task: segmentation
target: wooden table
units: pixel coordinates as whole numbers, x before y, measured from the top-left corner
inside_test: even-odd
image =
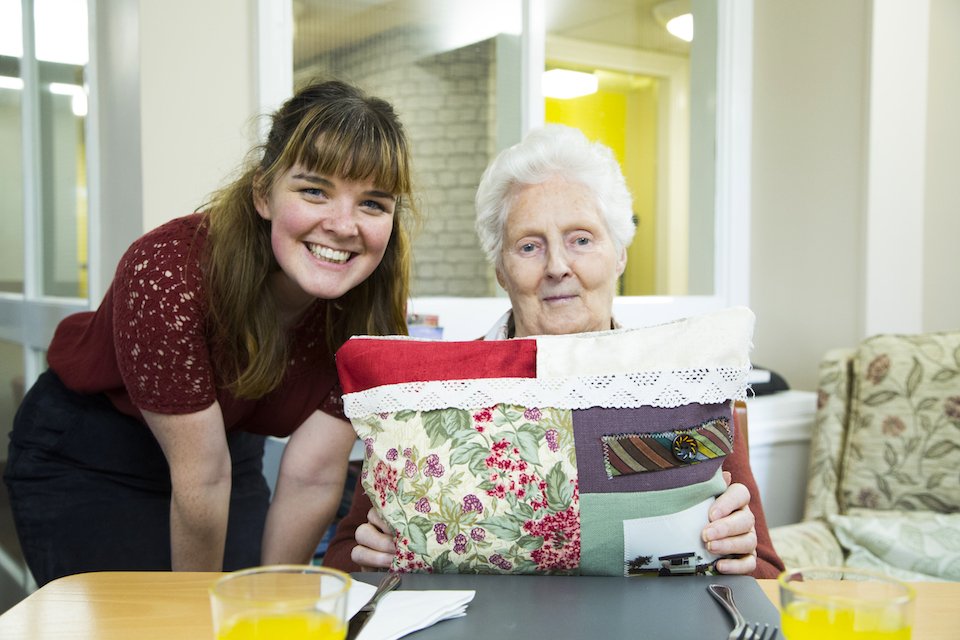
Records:
[[[4,640],[129,640],[213,640],[208,587],[219,574],[205,573],[131,572],[103,572],[70,576],[51,582],[0,616],[0,637]],[[960,583],[912,583],[917,592],[914,639],[960,638]],[[779,603],[777,584],[772,580],[759,580],[760,588],[775,605]]]

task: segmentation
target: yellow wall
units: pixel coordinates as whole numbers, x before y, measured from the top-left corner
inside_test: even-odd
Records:
[[[634,213],[639,220],[636,237],[628,250],[628,261],[623,280],[623,294],[628,295],[651,295],[655,293],[654,284],[656,213],[657,100],[656,81],[645,80],[639,82],[624,74],[612,74],[605,72],[602,77],[619,76],[616,83],[602,83],[597,93],[573,99],[546,98],[545,115],[546,122],[578,127],[590,140],[599,141],[612,149],[622,167],[628,186],[634,196]]]

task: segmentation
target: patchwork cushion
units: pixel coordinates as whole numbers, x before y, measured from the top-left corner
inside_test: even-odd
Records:
[[[754,316],[747,308],[734,308],[652,328],[496,341],[440,342],[400,337],[354,337],[337,354],[345,411],[366,446],[362,482],[373,503],[397,532],[397,554],[391,570],[406,571],[620,575],[656,576],[712,572],[716,558],[707,552],[700,538],[712,500],[726,489],[719,466],[734,444],[732,401],[745,398]]]
[[[881,335],[862,341],[854,360],[854,387],[851,392],[849,428],[842,466],[840,486],[840,514],[856,507],[883,510],[926,510],[944,513],[960,512],[960,485],[956,471],[960,460],[960,331],[914,335]]]

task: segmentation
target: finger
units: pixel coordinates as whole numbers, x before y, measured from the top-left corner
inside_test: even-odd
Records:
[[[712,522],[727,516],[736,511],[745,507],[749,504],[751,496],[749,489],[744,485],[740,483],[732,483],[721,495],[717,497],[713,504],[710,508],[709,517]]]
[[[728,555],[742,555],[750,553],[755,553],[757,546],[757,537],[754,529],[744,534],[737,536],[732,536],[708,542],[706,546],[709,552],[719,556]]]
[[[727,471],[723,471],[722,476],[725,482],[728,487],[731,485],[732,481],[732,475],[731,473]]]
[[[740,509],[725,517],[710,523],[704,527],[702,534],[702,541],[708,542],[746,534],[752,530],[756,524],[756,520],[754,515],[748,506]]]
[[[748,574],[755,570],[757,565],[757,558],[753,553],[748,555],[736,558],[725,558],[718,561],[716,565],[717,570],[721,573],[728,574]]]
[[[386,521],[375,508],[371,508],[368,512],[367,517],[368,523],[374,526],[382,532],[387,534],[392,537],[394,530]]]
[[[395,555],[378,552],[363,546],[357,545],[351,550],[351,559],[360,566],[362,571],[375,571],[384,568],[389,568]]]
[[[396,551],[396,545],[394,537],[378,529],[369,523],[364,523],[355,531],[355,538],[358,544],[368,548],[375,552],[387,553],[392,557]]]

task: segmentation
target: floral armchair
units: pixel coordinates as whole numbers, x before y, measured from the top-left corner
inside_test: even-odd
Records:
[[[812,442],[804,521],[770,530],[775,549],[789,568],[815,564],[857,566],[912,581],[931,580],[960,581],[960,331],[917,335],[881,335],[865,339],[857,348],[828,351],[820,366],[818,409]]]

